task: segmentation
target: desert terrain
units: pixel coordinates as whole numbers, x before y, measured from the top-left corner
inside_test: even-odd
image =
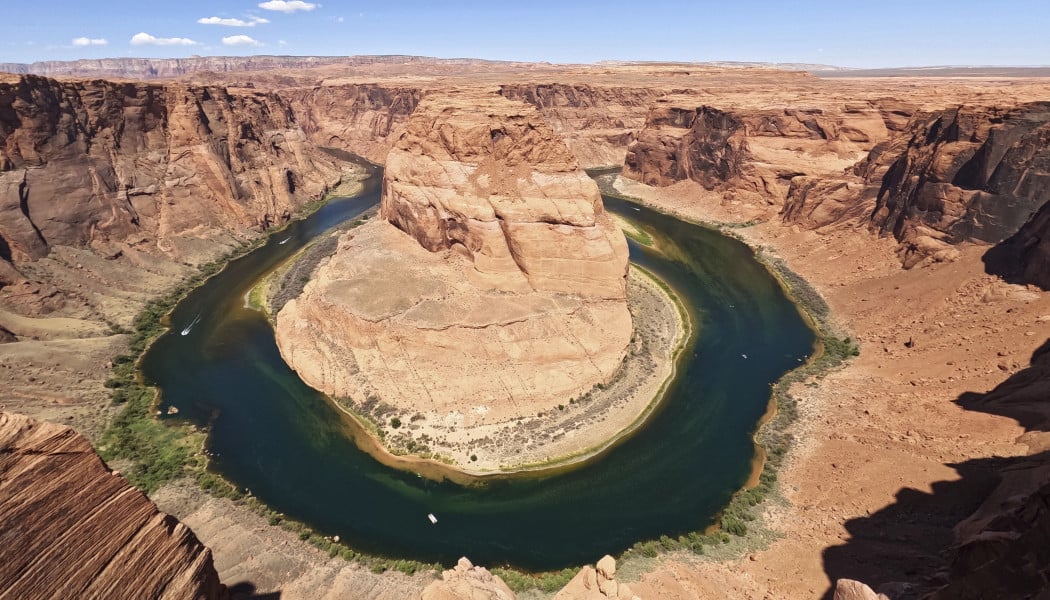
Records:
[[[1038,536],[1047,530],[1045,369],[1043,348],[1050,335],[1045,238],[1049,189],[1047,80],[995,74],[981,77],[817,77],[808,73],[698,65],[623,64],[568,66],[393,60],[221,74],[198,70],[162,80],[113,82],[69,76],[4,75],[0,82],[0,311],[0,404],[5,411],[69,425],[96,444],[118,411],[106,386],[116,357],[126,353],[139,310],[211,261],[286,221],[348,176],[352,169],[321,148],[339,148],[382,163],[419,102],[453,92],[497,95],[531,104],[584,167],[624,166],[615,188],[626,196],[686,219],[719,225],[803,278],[826,300],[835,329],[860,343],[860,356],[820,379],[793,386],[800,416],[791,431],[794,442],[778,478],[779,497],[762,504],[764,536],[736,545],[736,555],[718,559],[666,553],[657,560],[622,564],[617,575],[638,598],[831,598],[838,579],[861,580],[891,598],[954,597],[1006,585],[1019,598],[1046,583],[1046,563]],[[151,493],[161,509],[181,519],[212,552],[220,580],[287,597],[405,598],[424,593],[435,574],[378,574],[320,551],[235,501],[207,495],[183,479]],[[592,590],[569,587],[561,598],[587,598],[600,579],[591,569]]]

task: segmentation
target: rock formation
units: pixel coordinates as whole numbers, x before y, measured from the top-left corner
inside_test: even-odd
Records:
[[[0,247],[16,261],[44,257],[53,245],[81,246],[138,237],[176,258],[194,254],[185,237],[204,236],[209,232],[263,228],[289,218],[294,210],[310,199],[319,197],[341,174],[336,161],[314,149],[292,117],[288,104],[273,94],[174,85],[122,84],[103,82],[61,82],[31,75],[0,82]]]
[[[622,87],[602,87],[593,85],[552,83],[548,84],[509,84],[501,86],[500,94],[510,99],[521,100],[536,106],[557,134],[561,136],[582,165],[587,167],[616,166],[623,164],[628,145],[634,140],[635,132],[644,126],[647,109],[663,93],[652,88]]]
[[[854,580],[846,579],[841,579],[836,582],[833,598],[833,600],[889,600],[888,597],[882,594],[878,594],[865,584]]]
[[[473,565],[466,557],[460,559],[454,568],[443,572],[440,580],[432,583],[420,594],[420,600],[515,600],[516,596],[500,578],[490,573],[487,569]]]
[[[282,353],[308,384],[338,398],[349,398],[355,407],[378,402],[410,415],[418,413],[439,421],[453,420],[464,427],[500,422],[548,410],[609,381],[619,368],[631,338],[631,319],[626,303],[627,246],[623,235],[604,211],[598,189],[532,106],[494,96],[452,94],[423,100],[388,156],[381,211],[383,220],[354,230],[344,237],[335,255],[319,269],[300,297],[288,303],[276,318],[277,340]]]
[[[297,123],[310,141],[317,146],[332,147],[351,151],[377,163],[384,162],[391,144],[399,129],[415,109],[424,93],[420,88],[371,84],[345,84],[281,90],[278,95],[288,103]]]
[[[615,577],[616,573],[616,562],[611,556],[605,555],[596,565],[596,569],[587,564],[578,573],[565,587],[554,596],[553,600],[604,600],[608,599],[623,600],[632,600],[637,598],[627,584],[617,582]]]
[[[996,243],[1013,234],[1050,198],[1050,103],[1039,102],[1008,109],[989,107],[963,107],[939,112],[915,120],[909,130],[907,144],[900,153],[882,152],[870,159],[877,174],[887,164],[885,175],[877,182],[869,174],[868,183],[881,186],[872,223],[882,233],[892,234],[905,245],[904,258],[906,263],[913,262],[941,242],[951,244],[967,241]]]
[[[0,529],[4,543],[3,559],[0,563],[0,598],[38,599],[57,598],[118,598],[218,599],[227,597],[225,588],[219,581],[211,555],[188,528],[170,516],[159,512],[153,503],[118,474],[108,470],[83,437],[67,427],[35,421],[17,414],[0,413]]]
[[[890,130],[900,126],[898,112],[904,109],[897,105],[890,111],[884,111],[875,103],[858,103],[832,108],[747,109],[733,106],[717,107],[705,103],[695,95],[677,94],[660,99],[652,106],[644,128],[628,148],[622,175],[653,186],[668,186],[680,181],[693,180],[709,190],[723,190],[732,195],[777,205],[782,203],[792,178],[804,176],[822,177],[839,173],[865,155],[872,145],[886,138]]]

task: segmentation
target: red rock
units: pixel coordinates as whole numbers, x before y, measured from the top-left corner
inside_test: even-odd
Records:
[[[227,597],[225,587],[220,583],[209,552],[188,528],[174,518],[158,511],[153,502],[105,466],[84,438],[69,427],[35,421],[21,415],[0,412],[0,533],[5,549],[0,568],[0,597],[26,600],[58,598],[139,598],[210,599]]]

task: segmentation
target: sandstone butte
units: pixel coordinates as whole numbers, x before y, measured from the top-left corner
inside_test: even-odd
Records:
[[[201,544],[191,530],[171,516],[158,511],[154,503],[115,472],[106,467],[85,438],[68,427],[42,422],[15,413],[0,412],[0,531],[4,558],[0,563],[0,598],[15,600],[62,598],[150,598],[202,600],[228,598],[225,586],[220,583],[210,551]]]
[[[493,95],[452,93],[423,99],[388,154],[379,220],[349,232],[298,298],[288,303],[276,317],[276,337],[283,356],[308,384],[360,410],[367,401],[393,407],[404,423],[416,414],[467,429],[537,415],[608,383],[622,365],[633,332],[626,296],[627,240],[604,210],[599,190],[566,146],[530,105]]]

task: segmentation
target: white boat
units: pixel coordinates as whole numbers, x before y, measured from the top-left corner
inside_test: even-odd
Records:
[[[282,245],[288,242],[291,238],[292,237],[289,237],[279,242],[278,241],[279,245]]]
[[[742,356],[745,360],[746,359],[748,358],[746,354],[742,354]]]
[[[185,336],[189,334],[194,326],[199,322],[201,316],[199,313],[192,322],[186,327],[181,331],[181,336]]]
[[[438,520],[434,514],[429,512],[427,516],[428,518],[432,524],[437,524]]]

